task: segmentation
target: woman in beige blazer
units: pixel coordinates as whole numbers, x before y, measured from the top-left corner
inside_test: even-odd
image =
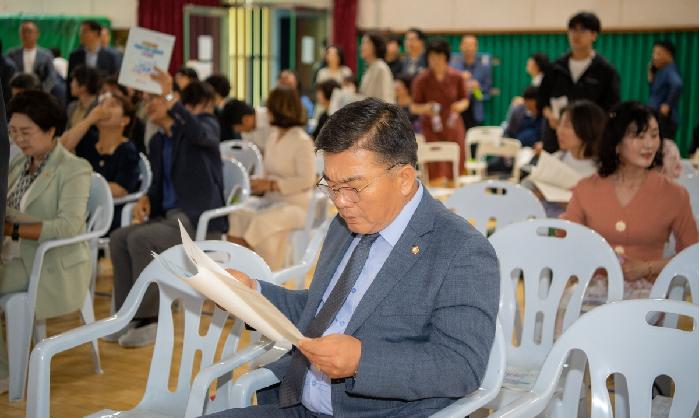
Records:
[[[4,222],[4,236],[0,266],[0,295],[26,290],[36,251],[41,242],[74,236],[84,231],[92,170],[89,163],[71,154],[62,147],[55,135],[65,126],[65,113],[51,95],[40,91],[28,91],[16,95],[10,103],[8,111],[10,136],[22,151],[9,164],[7,207],[39,220],[33,223],[14,223],[12,217],[7,217]],[[54,249],[46,253],[43,263],[36,304],[36,319],[40,320],[78,310],[83,303],[89,284],[91,271],[90,254],[85,242]],[[0,332],[0,383],[7,375],[7,357]]]
[[[286,87],[278,87],[271,92],[267,102],[267,107],[272,119],[271,123],[275,128],[266,141],[264,159],[265,178],[251,180],[251,187],[254,194],[262,194],[262,199],[253,199],[245,209],[232,213],[229,217],[229,228],[228,237],[230,241],[249,247],[262,256],[274,271],[283,267],[288,250],[286,245],[290,231],[303,228],[315,180],[315,158],[312,140],[303,128],[306,124],[301,102],[296,90]]]

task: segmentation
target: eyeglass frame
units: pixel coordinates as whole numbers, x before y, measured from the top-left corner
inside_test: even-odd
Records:
[[[357,196],[357,200],[347,199],[353,203],[357,203],[361,200],[360,193],[366,189],[378,179],[388,174],[395,168],[399,166],[408,164],[409,163],[399,162],[385,169],[385,171],[369,180],[365,185],[359,188],[349,186],[331,187],[329,186],[331,185],[320,183],[325,180],[323,176],[316,184],[315,187],[333,201],[336,201],[343,189],[354,191]]]

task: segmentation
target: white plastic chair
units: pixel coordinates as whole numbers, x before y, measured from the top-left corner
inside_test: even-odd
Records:
[[[274,344],[266,340],[258,341],[258,333],[251,334],[251,345],[239,352],[239,345],[244,324],[236,319],[230,332],[223,336],[227,319],[231,318],[227,312],[215,307],[208,330],[203,337],[199,332],[205,298],[190,286],[171,275],[158,261],[154,260],[142,272],[120,310],[108,318],[67,332],[41,342],[32,352],[29,379],[29,396],[27,404],[27,417],[50,417],[50,363],[54,355],[76,346],[118,331],[126,327],[133,318],[149,284],[157,283],[160,295],[158,328],[148,380],[143,398],[135,408],[126,413],[104,410],[89,416],[96,417],[126,416],[133,417],[173,417],[196,416],[228,408],[230,373],[237,367],[273,349]],[[274,277],[264,260],[246,248],[225,241],[202,241],[195,244],[226,268],[235,268],[258,280],[274,282]],[[178,374],[177,387],[174,392],[167,389],[175,343],[172,304],[179,303],[184,320],[184,330],[181,359]],[[205,382],[199,377],[190,385],[197,350],[201,353],[199,365],[201,371],[212,365],[225,369],[218,382],[216,397],[212,401],[207,395],[212,379]],[[163,252],[160,256],[187,269],[189,262],[180,244]],[[225,340],[221,358],[214,358],[218,343],[224,336]],[[193,398],[188,405],[191,389],[195,389]],[[105,394],[105,400],[109,399],[109,394]]]
[[[484,161],[473,160],[472,145],[476,146],[476,152],[473,154],[478,154],[478,149],[480,145],[485,143],[498,144],[502,138],[503,130],[500,126],[477,126],[469,129],[465,134],[465,152],[466,156],[465,163],[465,167],[469,174],[476,175],[480,178],[485,177],[487,165]]]
[[[508,344],[507,353],[507,368],[504,386],[499,397],[490,405],[495,408],[505,405],[529,389],[555,340],[558,315],[564,314],[560,320],[562,330],[566,330],[580,316],[585,292],[597,269],[606,269],[608,277],[607,301],[621,300],[623,296],[623,276],[618,259],[608,243],[596,232],[584,226],[563,220],[543,219],[516,223],[497,230],[489,239],[497,254],[500,263],[501,283],[501,305],[499,311],[506,341],[513,341],[514,331],[520,334],[518,343]],[[571,416],[561,411],[562,407],[570,407],[572,402],[578,402],[585,362],[573,357],[568,370],[563,403],[552,406],[554,415]],[[517,285],[522,276],[524,292],[524,310],[521,322],[516,301]],[[570,298],[563,311],[559,312],[566,286],[570,286]],[[558,231],[559,236],[552,235],[552,231]]]
[[[496,224],[496,230],[512,223],[526,220],[530,218],[547,218],[541,203],[529,189],[507,182],[491,180],[464,186],[456,190],[445,202],[445,206],[472,223],[477,230],[486,235],[488,231],[489,222],[495,220]]]
[[[697,224],[698,219],[699,209],[699,177],[697,171],[693,170],[694,171],[688,172],[684,171],[678,179],[675,179],[688,191],[694,216]]]
[[[44,321],[37,321],[35,329],[35,309],[39,280],[51,280],[51,277],[41,276],[44,257],[47,252],[55,248],[82,242],[87,242],[90,248],[92,273],[96,270],[97,254],[97,240],[106,233],[111,224],[114,208],[109,186],[102,176],[93,172],[87,207],[87,225],[84,233],[68,238],[46,241],[40,244],[37,249],[30,274],[27,291],[7,294],[0,297],[0,309],[5,312],[9,367],[9,400],[20,400],[24,398],[26,377],[32,336],[37,342],[45,338],[46,330]],[[86,296],[80,311],[83,322],[87,324],[94,322],[93,299],[93,289],[75,289],[76,292],[86,291]],[[97,373],[101,373],[99,350],[97,339],[88,339],[83,342],[91,341],[94,366]]]
[[[510,181],[517,183],[519,181],[520,173],[520,167],[518,158],[522,147],[519,140],[508,138],[502,138],[497,142],[483,142],[478,145],[477,150],[477,160],[481,162],[486,160],[487,157],[499,157],[512,159],[513,165]],[[486,174],[484,170],[482,177]]]
[[[418,143],[418,147],[417,154],[419,167],[422,179],[425,184],[428,184],[428,171],[426,163],[435,162],[452,162],[453,176],[454,181],[458,181],[460,169],[459,167],[460,151],[459,145],[453,142],[441,141],[434,142]]]
[[[675,383],[675,391],[668,418],[685,418],[693,416],[698,404],[698,306],[684,302],[653,299],[639,299],[611,303],[601,306],[584,315],[569,328],[552,347],[531,390],[515,402],[496,411],[490,416],[499,418],[533,417],[543,412],[557,391],[557,383],[565,367],[566,359],[573,350],[584,353],[588,360],[591,379],[591,418],[614,417],[606,382],[611,374],[618,373],[624,376],[629,398],[624,399],[624,393],[616,393],[616,402],[628,403],[630,417],[649,417],[652,413],[651,388],[654,380],[661,375],[668,375]],[[649,317],[657,313],[684,315],[694,319],[693,331],[654,326],[649,323]]]
[[[686,293],[686,283],[690,291],[690,298],[692,302],[697,305],[699,304],[698,286],[700,281],[698,263],[698,243],[686,248],[669,261],[657,278],[650,292],[649,298],[654,299],[661,299],[665,298],[683,301]],[[678,319],[676,315],[665,315],[663,322],[664,327],[675,328],[677,325]]]
[[[248,174],[254,176],[263,176],[264,172],[264,166],[262,154],[257,146],[252,142],[245,140],[228,140],[220,143],[220,148],[222,159],[227,159],[234,158],[242,163],[246,169]]]
[[[291,247],[289,264],[296,264],[301,260],[311,239],[312,230],[319,227],[326,221],[328,210],[328,206],[329,198],[323,193],[315,189],[313,189],[305,220],[304,228],[296,230],[291,233],[289,240]]]

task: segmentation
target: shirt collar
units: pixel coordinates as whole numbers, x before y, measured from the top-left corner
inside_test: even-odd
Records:
[[[402,209],[396,218],[386,227],[380,232],[382,238],[393,247],[396,244],[403,233],[416,210],[422,198],[423,192],[423,185],[418,181],[419,188],[411,199]]]

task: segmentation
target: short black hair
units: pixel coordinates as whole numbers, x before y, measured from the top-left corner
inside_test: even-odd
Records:
[[[430,55],[431,53],[436,54],[440,54],[444,55],[446,60],[449,62],[450,58],[450,49],[449,45],[446,40],[440,39],[432,39],[428,44],[426,51],[426,57]]]
[[[191,79],[192,80],[198,80],[199,78],[197,73],[193,68],[185,66],[181,66],[176,72],[176,74],[180,74],[185,76]]]
[[[376,58],[383,59],[386,54],[386,42],[383,36],[377,33],[367,33],[365,35],[372,44],[374,51],[374,55]]]
[[[108,76],[102,80],[102,87],[106,86],[105,85],[114,87],[119,91],[121,95],[128,98],[129,97],[129,93],[128,89],[124,86],[118,83],[118,78],[116,75]]]
[[[98,93],[100,88],[100,78],[99,74],[97,70],[86,66],[81,64],[74,69],[71,74],[72,79],[75,79],[78,85],[86,87],[88,91],[92,96]]]
[[[329,49],[335,49],[337,52],[339,59],[339,65],[342,65],[341,66],[345,64],[345,59],[343,50],[341,46],[333,44],[326,47],[323,60],[323,67],[327,66],[327,62],[325,57]]]
[[[88,19],[90,20],[85,20],[81,22],[81,25],[87,26],[90,31],[100,33],[102,29],[102,25],[98,22],[95,20]]]
[[[397,74],[393,81],[395,81],[399,82],[405,86],[409,94],[411,94],[411,89],[413,78],[409,74],[405,73],[401,73]]]
[[[200,104],[205,104],[213,101],[215,96],[215,92],[212,86],[205,82],[194,80],[186,86],[181,93],[181,101],[183,105],[196,106]]]
[[[41,82],[35,74],[31,73],[24,72],[20,72],[13,75],[9,82],[9,87],[12,88],[24,90],[42,90]]]
[[[674,44],[671,41],[667,40],[656,40],[653,45],[653,46],[657,46],[662,48],[669,52],[672,57],[675,58],[676,49]]]
[[[577,26],[580,26],[585,29],[589,30],[593,32],[600,33],[602,28],[601,23],[598,17],[594,13],[590,12],[579,12],[570,18],[568,24],[568,29],[573,29]]]
[[[243,116],[250,115],[255,115],[255,109],[245,102],[237,99],[232,99],[227,101],[222,110],[222,121],[227,126],[237,125],[242,123]]]
[[[406,35],[407,34],[411,32],[415,33],[420,40],[424,42],[427,40],[425,33],[420,29],[416,27],[411,27],[406,31]]]
[[[546,53],[539,52],[535,52],[528,57],[533,60],[541,72],[544,73],[548,72],[550,65],[549,58]]]
[[[522,95],[524,99],[537,99],[539,90],[538,87],[534,86],[528,86],[524,91]]]
[[[30,118],[43,132],[48,132],[51,128],[55,129],[55,136],[60,136],[66,125],[67,119],[65,111],[60,105],[55,97],[41,90],[29,90],[18,93],[9,102],[7,115],[8,119],[15,113],[23,114]]]
[[[321,92],[326,100],[330,100],[333,92],[336,89],[340,89],[341,85],[334,79],[328,79],[316,85],[316,90]]]
[[[346,76],[343,80],[343,84],[347,84],[351,83],[352,84],[357,88],[359,87],[359,84],[356,76],[352,75],[348,75],[350,76]]]
[[[51,47],[53,48],[49,48],[54,58],[58,58],[62,56],[60,48],[56,47]]]
[[[389,167],[401,164],[409,164],[415,167],[417,163],[417,144],[411,124],[403,109],[396,105],[386,103],[375,98],[368,98],[361,101],[350,103],[331,115],[315,140],[316,149],[332,155],[353,149],[363,149],[375,153],[381,163],[385,164]]]
[[[649,121],[653,118],[658,120],[656,113],[653,109],[639,102],[633,101],[626,101],[617,105],[611,110],[609,119],[602,137],[598,144],[597,151],[599,162],[599,167],[598,172],[601,177],[606,177],[616,172],[619,166],[620,162],[617,152],[617,147],[633,127],[635,135],[645,132],[649,127]],[[663,150],[662,141],[660,141],[658,150],[649,169],[662,166],[663,158]]]
[[[206,78],[205,81],[207,83],[211,86],[218,95],[224,98],[228,97],[231,89],[231,85],[229,80],[226,76],[219,74],[214,74]]]
[[[564,114],[568,114],[574,133],[581,141],[583,145],[583,156],[587,158],[594,157],[596,148],[602,137],[604,132],[607,120],[607,116],[602,108],[592,101],[586,100],[579,100],[573,102],[565,107],[561,112],[560,119]]]

